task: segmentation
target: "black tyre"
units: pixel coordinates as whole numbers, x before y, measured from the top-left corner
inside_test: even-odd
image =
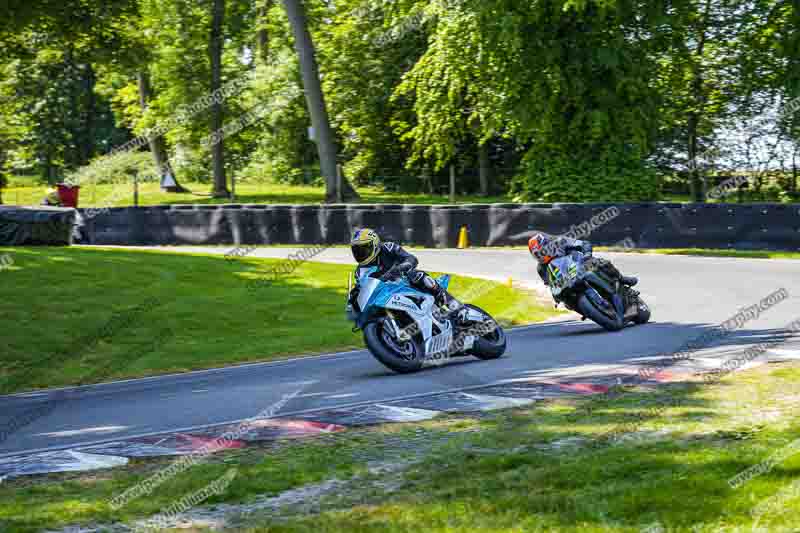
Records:
[[[501,326],[486,312],[477,306],[470,304],[466,304],[465,307],[473,309],[491,319],[495,327],[492,331],[483,336],[476,339],[469,353],[480,359],[485,360],[497,359],[503,355],[506,350],[507,344],[507,338],[505,333]]]
[[[622,329],[624,325],[623,319],[619,318],[613,319],[598,309],[594,305],[585,294],[582,294],[577,301],[577,309],[580,314],[590,319],[604,328],[609,331],[618,331]]]
[[[637,308],[638,310],[637,315],[633,318],[633,322],[637,324],[644,324],[649,321],[651,316],[651,312],[649,307],[641,298],[637,298],[638,300]]]
[[[369,350],[375,358],[388,368],[399,373],[410,373],[419,371],[423,365],[423,348],[417,340],[413,339],[401,344],[397,343],[384,329],[382,321],[368,323],[364,330],[364,340]]]

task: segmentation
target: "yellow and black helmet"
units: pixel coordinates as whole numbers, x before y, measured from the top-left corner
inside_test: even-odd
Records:
[[[360,266],[366,265],[372,262],[378,255],[381,243],[380,238],[376,232],[366,228],[355,231],[351,240],[351,248],[353,256]]]

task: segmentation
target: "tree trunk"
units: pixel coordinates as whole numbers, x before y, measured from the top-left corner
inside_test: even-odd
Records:
[[[0,205],[4,204],[3,203],[2,194],[3,189],[6,185],[5,168],[6,157],[5,152],[0,145]]]
[[[72,111],[66,123],[66,127],[71,137],[76,142],[63,146],[63,163],[68,168],[75,168],[83,166],[83,158],[84,136],[85,132],[81,118],[82,103],[81,98],[86,88],[81,86],[75,81],[71,81],[69,87],[69,92],[70,102],[69,106]],[[64,57],[64,70],[69,73],[69,80],[76,80],[78,72],[78,67],[75,62],[74,50],[71,44],[66,47]],[[74,121],[73,117],[78,117]]]
[[[294,36],[295,48],[298,54],[305,95],[311,120],[315,133],[320,162],[321,171],[326,183],[326,202],[336,202],[336,175],[337,151],[333,132],[331,128],[320,81],[314,46],[308,28],[304,7],[301,0],[282,0]],[[343,189],[342,194],[345,200],[359,199],[358,195],[347,180],[343,180]]]
[[[269,58],[269,35],[266,26],[268,19],[268,14],[273,4],[273,0],[263,0],[264,2],[262,7],[259,11],[259,29],[256,38],[256,47],[258,54],[258,56],[265,65],[268,64]]]
[[[456,186],[455,165],[451,164],[449,168],[449,201],[452,205],[456,203]]]
[[[688,122],[688,145],[687,149],[690,167],[690,186],[692,198],[695,202],[705,202],[705,182],[701,179],[697,159],[698,151],[699,123],[705,103],[703,72],[701,67],[706,39],[706,29],[709,17],[711,4],[710,0],[706,0],[704,15],[700,23],[696,54],[696,62],[693,69],[693,76],[691,88],[693,103],[693,110],[689,113]]]
[[[220,89],[222,84],[222,55],[224,42],[223,29],[225,14],[225,0],[212,0],[212,19],[209,44],[209,55],[211,67],[211,80],[210,93],[214,93]],[[217,197],[231,197],[228,189],[225,168],[224,138],[220,134],[211,147],[211,152],[214,182],[212,196]],[[224,123],[224,104],[220,99],[216,99],[211,108],[211,127],[212,135],[217,132],[221,133]]]
[[[490,168],[490,164],[488,147],[488,143],[484,143],[478,146],[479,169],[480,195],[485,197],[489,195]]]
[[[95,130],[96,100],[94,91],[96,83],[96,75],[90,63],[86,63],[84,76],[86,84],[87,104],[85,114],[84,127],[83,160],[83,164],[89,163],[94,155],[95,151]]]
[[[692,201],[698,202],[702,202],[702,187],[700,182],[697,158],[697,147],[698,143],[697,134],[697,124],[698,120],[696,113],[692,112],[689,117],[688,124],[688,145],[687,149],[689,164],[690,194]]]
[[[164,139],[162,136],[148,138],[149,147],[160,179],[167,173],[171,175],[174,182],[174,186],[164,186],[162,182],[162,189],[168,192],[189,192],[178,183],[178,182],[168,156]],[[144,113],[147,110],[152,93],[149,75],[147,71],[140,71],[137,75],[140,107]]]

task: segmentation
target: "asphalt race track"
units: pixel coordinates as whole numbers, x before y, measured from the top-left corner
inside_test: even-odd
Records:
[[[572,376],[586,371],[605,372],[643,362],[668,361],[672,353],[707,328],[733,317],[739,309],[755,304],[781,287],[789,291],[789,297],[719,342],[697,352],[694,358],[708,363],[737,354],[749,346],[780,337],[781,329],[800,317],[800,262],[789,260],[760,260],[627,254],[597,254],[611,259],[624,273],[640,276],[639,288],[654,312],[651,324],[629,328],[617,333],[607,333],[593,323],[570,319],[511,330],[507,354],[501,360],[484,362],[468,357],[413,375],[402,376],[391,373],[364,351],[359,351],[91,386],[71,391],[65,400],[62,390],[0,397],[0,426],[23,413],[38,409],[47,413],[10,434],[0,445],[0,457],[58,449],[167,432],[182,431],[245,419],[279,405],[269,416],[291,414],[357,404],[368,404],[450,390],[468,389],[509,380],[550,380]],[[540,286],[533,263],[525,250],[419,250],[420,268],[501,279]],[[768,354],[788,358],[800,357],[800,343],[795,337]],[[319,255],[314,260],[353,263],[346,248],[334,248]],[[295,250],[290,248],[259,249],[253,256],[285,257]],[[187,251],[227,252],[226,248],[180,248]]]

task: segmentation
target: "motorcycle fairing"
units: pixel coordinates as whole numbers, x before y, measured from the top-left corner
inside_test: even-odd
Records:
[[[622,300],[619,296],[609,280],[599,272],[587,271],[582,261],[577,261],[571,254],[553,260],[548,265],[548,273],[551,280],[551,291],[554,297],[558,297],[564,288],[570,287],[580,281],[585,283],[588,287],[586,294],[593,302],[597,306],[601,308],[606,307],[606,302],[597,291],[598,289],[610,297],[612,304],[619,316],[623,316],[625,311]]]
[[[358,319],[358,326],[362,329],[373,316],[382,309],[391,309],[406,313],[415,323],[425,342],[425,354],[430,355],[448,349],[452,343],[453,335],[452,323],[448,320],[438,321],[433,315],[435,300],[432,295],[416,290],[403,281],[384,282],[371,276],[378,270],[375,266],[366,268],[359,268],[356,272],[360,289],[358,300],[359,307],[362,311]],[[442,276],[437,280],[443,287],[447,287],[449,283],[449,276]],[[441,331],[440,335],[432,336],[434,323]]]

